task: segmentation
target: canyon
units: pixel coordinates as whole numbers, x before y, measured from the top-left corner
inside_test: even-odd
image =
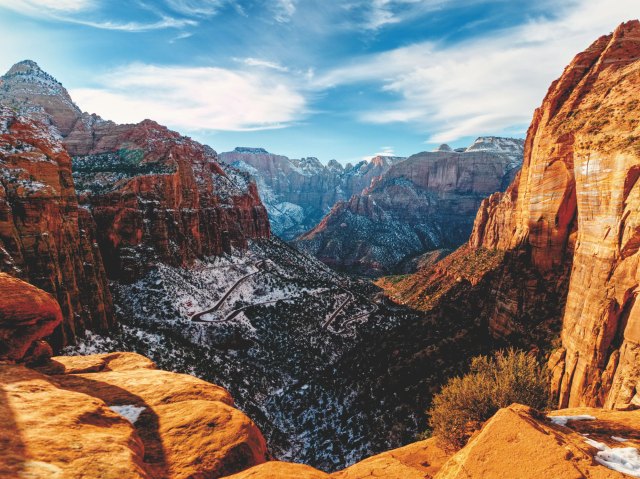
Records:
[[[392,165],[406,159],[401,157],[385,156],[376,156],[367,161],[363,160],[354,165],[350,163],[344,166],[335,160],[331,160],[327,165],[323,165],[317,158],[290,159],[281,155],[272,154],[261,148],[248,148],[238,147],[234,151],[220,153],[219,160],[251,175],[258,185],[260,196],[267,209],[274,234],[288,241],[293,239],[316,226],[338,201],[347,200],[353,195],[359,193],[370,185],[373,179],[385,173]]]
[[[470,241],[441,264],[406,277],[384,279],[380,283],[396,300],[427,309],[443,285],[466,280],[468,289],[483,288],[496,299],[479,313],[487,316],[494,336],[509,337],[536,324],[545,324],[546,330],[559,332],[561,343],[550,356],[549,365],[553,373],[553,392],[560,407],[593,406],[621,409],[635,409],[640,403],[638,360],[637,262],[638,258],[636,217],[638,182],[638,126],[637,109],[640,84],[640,24],[635,20],[622,25],[611,35],[601,37],[582,53],[576,56],[560,78],[552,84],[540,108],[536,110],[526,139],[524,163],[520,174],[504,194],[496,193],[484,201],[477,215]],[[447,265],[463,263],[464,267],[447,269]]]
[[[491,137],[481,137],[463,151],[454,151],[447,145],[442,145],[436,152],[422,152],[394,164],[385,172],[374,179],[364,191],[336,204],[320,223],[294,241],[297,247],[337,269],[368,276],[378,276],[392,273],[413,259],[431,251],[455,249],[468,239],[477,210],[484,198],[507,187],[517,172],[522,161],[523,140]]]
[[[350,479],[371,477],[410,478],[576,477],[613,478],[640,475],[640,317],[637,304],[639,159],[640,21],[624,23],[577,55],[548,91],[528,130],[521,171],[515,161],[518,143],[484,136],[464,152],[441,150],[386,163],[369,188],[335,207],[315,230],[328,236],[339,209],[391,218],[397,191],[425,199],[416,206],[441,210],[443,222],[461,215],[458,237],[433,243],[433,248],[456,247],[467,227],[470,239],[442,260],[421,259],[418,272],[371,281],[343,274],[273,236],[259,190],[262,181],[276,192],[277,177],[252,181],[254,165],[291,164],[305,178],[322,177],[317,161],[279,159],[263,151],[241,149],[222,160],[212,149],[148,120],[135,125],[119,125],[79,111],[62,85],[29,60],[15,65],[0,81],[0,420],[0,471],[12,477],[48,477],[217,478],[332,477]],[[497,411],[460,451],[448,451],[434,438],[415,441],[426,425],[425,410],[447,379],[465,373],[469,358],[507,347],[528,350],[548,363],[556,411],[539,412],[518,403]],[[350,267],[363,274],[393,271],[393,266],[370,254],[347,254]],[[320,214],[326,200],[313,193]],[[274,193],[274,204],[289,202],[284,196]],[[303,225],[284,222],[292,233]]]

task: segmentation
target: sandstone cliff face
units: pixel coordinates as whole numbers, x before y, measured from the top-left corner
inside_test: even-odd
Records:
[[[0,360],[6,360],[17,361],[26,359],[38,360],[44,355],[52,350],[41,339],[51,334],[62,321],[62,313],[56,300],[50,295],[28,283],[4,273],[0,273],[0,290],[2,294],[0,298]]]
[[[326,165],[321,164],[316,158],[290,159],[284,156],[272,154],[261,148],[240,148],[220,154],[220,160],[251,174],[258,184],[259,193],[267,209],[274,233],[285,240],[291,240],[315,226],[337,201],[348,199],[370,185],[371,181],[385,172],[394,164],[405,159],[398,157],[378,156],[369,161],[363,161],[355,165],[349,164],[345,167],[333,159]]]
[[[95,225],[91,216],[78,205],[71,172],[71,160],[61,143],[58,133],[47,121],[47,115],[37,108],[25,115],[17,113],[12,109],[0,106],[0,270],[19,277],[53,294],[60,304],[64,318],[63,326],[57,330],[53,342],[56,347],[71,341],[86,328],[104,331],[112,325],[112,303],[102,262],[101,254],[95,241]]]
[[[640,406],[640,372],[638,365],[640,342],[636,300],[638,283],[638,204],[640,168],[640,132],[637,107],[640,96],[640,22],[633,21],[622,25],[611,35],[602,37],[576,57],[550,89],[540,108],[535,113],[525,144],[525,158],[520,175],[504,194],[496,194],[484,201],[477,216],[469,247],[473,251],[499,249],[506,259],[492,268],[489,290],[497,299],[489,313],[494,335],[505,336],[516,327],[531,328],[530,316],[562,326],[562,347],[551,356],[554,388],[560,406],[599,405],[615,408],[635,408]],[[400,299],[420,285],[418,276],[391,287]],[[423,278],[431,278],[433,273],[423,272]],[[555,297],[556,305],[549,307]]]
[[[529,248],[532,265],[553,279],[556,271],[572,261],[570,282],[563,319],[562,348],[552,358],[555,383],[560,405],[606,405],[610,407],[640,406],[640,395],[636,389],[640,376],[637,366],[640,338],[637,333],[640,315],[634,308],[639,278],[637,274],[639,236],[637,212],[640,164],[640,145],[637,106],[640,93],[640,23],[633,21],[621,26],[611,35],[600,38],[568,66],[561,78],[552,85],[542,105],[536,112],[528,134],[525,161],[519,182],[503,198],[495,197],[483,205],[471,244],[510,249]]]
[[[384,174],[374,180],[369,188],[348,200],[337,204],[318,226],[295,241],[298,247],[314,255],[327,264],[354,272],[373,276],[395,272],[403,261],[427,251],[457,247],[467,239],[472,227],[474,217],[483,199],[490,194],[507,186],[521,162],[522,142],[518,140],[488,138],[478,140],[464,152],[442,151],[420,153],[394,165]]]
[[[230,168],[224,170],[218,163],[215,151],[150,121],[134,125],[119,125],[80,112],[62,85],[29,60],[15,65],[0,81],[0,270],[21,278],[53,294],[62,306],[64,324],[54,332],[53,345],[57,348],[70,343],[87,328],[96,331],[106,331],[113,325],[112,302],[106,279],[134,280],[158,262],[188,266],[195,258],[219,254],[234,247],[245,248],[249,238],[267,238],[270,232],[267,214],[259,199],[255,185],[244,175]]]
[[[108,274],[111,278],[133,280],[148,270],[149,266],[158,262],[179,266],[189,265],[194,259],[228,252],[232,247],[245,249],[249,238],[267,238],[270,232],[267,214],[258,196],[255,184],[245,175],[230,169],[223,171],[213,150],[148,120],[136,125],[119,125],[94,119],[78,124],[65,144],[73,158],[73,174],[80,201],[91,211],[98,227],[98,240],[103,253]]]

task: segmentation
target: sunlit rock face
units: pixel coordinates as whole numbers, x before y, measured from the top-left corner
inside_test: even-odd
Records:
[[[504,194],[496,194],[484,201],[477,216],[467,251],[497,250],[504,253],[505,260],[489,269],[498,279],[490,286],[496,299],[491,320],[494,334],[505,337],[519,326],[523,329],[544,317],[561,329],[561,347],[551,356],[550,365],[553,371],[553,389],[560,406],[592,405],[623,409],[640,407],[640,333],[640,315],[636,301],[639,279],[638,268],[640,240],[638,209],[640,198],[640,131],[638,115],[640,96],[640,22],[632,21],[619,26],[613,34],[601,37],[586,50],[575,57],[559,79],[552,84],[540,108],[536,110],[526,139],[524,163],[520,175]],[[397,297],[409,300],[421,281],[429,281],[433,274],[423,273],[393,286]]]
[[[73,342],[84,330],[105,331],[113,325],[113,305],[106,278],[132,281],[159,262],[187,266],[197,258],[245,247],[250,238],[269,238],[270,229],[266,211],[259,198],[255,185],[244,173],[218,165],[216,151],[148,120],[136,125],[119,125],[80,111],[62,85],[30,60],[15,65],[0,81],[0,268],[55,295],[61,306],[65,321],[54,333],[53,346],[59,347]]]
[[[270,153],[261,148],[238,147],[234,151],[221,153],[219,157],[221,161],[249,173],[257,182],[260,196],[267,209],[274,234],[286,240],[291,240],[317,225],[336,202],[348,199],[369,186],[373,180],[385,172],[394,164],[405,159],[400,157],[386,156],[377,156],[368,161],[362,161],[354,165],[348,164],[344,166],[334,159],[324,166],[317,158],[290,159],[285,156]]]
[[[519,183],[499,201],[488,201],[483,209],[494,210],[488,215],[481,211],[477,230],[472,239],[472,243],[505,248],[529,247],[532,263],[538,270],[551,275],[572,257],[573,263],[562,328],[562,347],[553,358],[555,389],[561,406],[592,405],[627,407],[640,404],[640,397],[636,388],[640,377],[637,365],[640,338],[635,300],[638,283],[638,248],[640,241],[637,210],[639,197],[640,147],[637,106],[640,95],[640,23],[633,21],[621,26],[611,35],[602,37],[576,57],[550,89],[541,107],[536,111],[528,136],[524,164]]]
[[[317,226],[296,241],[297,246],[336,268],[371,276],[394,273],[402,269],[403,263],[427,251],[456,248],[467,240],[477,211],[483,199],[494,192],[504,190],[516,173],[522,161],[523,140],[489,137],[478,139],[473,145],[461,152],[443,145],[433,152],[423,152],[395,164],[385,173],[374,180],[369,188],[345,201],[339,202]]]
[[[262,434],[248,417],[233,407],[233,400],[227,390],[193,377],[159,370],[146,358],[129,352],[79,357],[55,357],[36,370],[19,365],[0,364],[0,423],[0,438],[4,446],[0,454],[0,466],[6,477],[33,477],[158,479],[163,478],[183,479],[199,477],[216,478],[232,474],[265,461],[266,445]]]
[[[0,360],[19,361],[37,361],[51,355],[51,348],[41,340],[50,335],[62,321],[62,313],[59,305],[51,295],[32,285],[5,273],[0,273],[0,289],[2,293],[0,297]]]

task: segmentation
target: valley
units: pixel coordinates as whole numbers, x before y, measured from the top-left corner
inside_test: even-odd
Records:
[[[261,147],[238,147],[226,154],[150,120],[119,124],[82,111],[62,84],[31,60],[20,61],[0,78],[0,425],[0,476],[46,478],[321,478],[364,479],[368,477],[460,479],[567,477],[613,478],[640,477],[640,313],[636,300],[640,285],[640,145],[640,21],[623,23],[573,58],[535,111],[525,140],[481,135],[467,147],[440,147],[408,156],[378,155],[354,165],[273,154]],[[451,432],[434,427],[435,407],[451,415]],[[446,442],[446,433],[457,434],[458,443]]]

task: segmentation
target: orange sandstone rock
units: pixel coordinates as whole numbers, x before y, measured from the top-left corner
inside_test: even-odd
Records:
[[[594,458],[598,450],[587,443],[584,434],[596,441],[604,440],[612,446],[619,447],[623,445],[612,439],[612,435],[631,433],[631,437],[638,438],[637,422],[640,417],[640,413],[624,413],[616,417],[596,409],[584,409],[580,411],[555,411],[553,415],[573,415],[577,413],[591,415],[598,419],[591,421],[570,421],[566,427],[554,425],[542,414],[525,406],[513,405],[497,412],[470,441],[466,446],[447,461],[437,475],[436,479],[529,479],[552,478],[578,479],[623,478],[627,476],[597,463]],[[624,446],[634,447],[639,445],[636,438]]]
[[[429,479],[435,477],[437,473],[450,456],[437,443],[436,439],[433,438],[418,442],[368,458],[332,475],[337,479],[364,479],[378,477],[401,479]]]
[[[59,305],[51,295],[21,280],[0,272],[0,359],[22,360],[35,342],[51,334],[56,327],[62,322],[62,315]],[[38,355],[42,358],[42,351]]]
[[[493,335],[508,339],[514,334],[552,337],[561,328],[562,347],[552,355],[553,390],[560,407],[586,405],[622,409],[640,408],[640,311],[636,300],[640,281],[640,217],[637,212],[640,201],[640,102],[640,21],[634,20],[619,26],[614,33],[600,38],[571,62],[559,79],[552,84],[540,108],[536,110],[527,136],[523,168],[506,193],[493,195],[482,203],[469,244],[461,249],[456,258],[461,261],[468,256],[467,270],[482,270],[482,266],[473,268],[483,251],[499,251],[505,258],[479,276],[472,272],[462,277],[494,299],[476,307],[479,316],[487,317]],[[436,267],[400,281],[388,280],[381,282],[397,300],[431,308],[435,292],[442,295],[436,283],[440,276]]]
[[[270,461],[231,476],[228,476],[224,479],[327,479],[331,476],[325,473],[306,465],[275,461]]]
[[[227,390],[190,376],[155,370],[152,363],[139,355],[128,353],[113,353],[82,358],[57,357],[38,370],[53,372],[51,376],[30,369],[0,365],[0,399],[4,394],[9,401],[0,401],[0,405],[8,404],[1,416],[0,443],[8,446],[0,451],[0,471],[9,471],[16,476],[26,470],[36,477],[87,478],[215,478],[238,472],[265,461],[266,447],[263,436],[251,420],[232,406],[233,401]],[[75,374],[71,371],[95,371]],[[45,472],[58,475],[46,476]]]

